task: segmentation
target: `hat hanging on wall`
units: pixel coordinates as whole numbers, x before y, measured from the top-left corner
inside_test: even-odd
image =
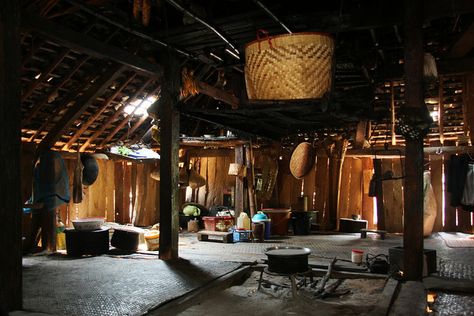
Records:
[[[92,156],[88,154],[84,155],[81,155],[81,161],[83,166],[82,179],[82,184],[88,186],[92,185],[96,180],[98,176],[99,171],[99,167],[97,162],[95,158]]]

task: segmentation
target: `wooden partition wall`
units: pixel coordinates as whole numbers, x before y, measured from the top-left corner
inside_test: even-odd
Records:
[[[108,221],[125,224],[132,223],[137,226],[147,226],[155,224],[159,221],[159,210],[156,209],[159,202],[159,182],[150,177],[151,172],[157,167],[158,163],[154,162],[140,163],[122,161],[118,162],[110,160],[97,160],[99,165],[99,175],[95,183],[88,187],[84,187],[83,192],[83,201],[80,203],[72,203],[72,195],[70,203],[60,206],[60,214],[61,218],[66,225],[70,226],[72,219],[88,217],[104,217]],[[69,176],[71,194],[72,190],[73,173],[76,161],[67,158],[65,161]]]
[[[302,195],[308,195],[308,209],[319,211],[317,221],[321,222],[323,216],[328,216],[328,157],[317,157],[315,165],[309,174],[300,180],[293,177],[288,168],[288,160],[280,160],[280,170],[277,182],[277,194],[274,194],[273,206],[298,208],[298,198]],[[338,219],[350,217],[354,214],[361,215],[362,219],[367,220],[369,228],[376,228],[376,217],[373,198],[369,196],[369,184],[373,171],[372,158],[360,158],[346,157],[343,164],[340,190]],[[449,155],[430,155],[426,169],[430,170],[432,187],[436,198],[437,208],[437,215],[433,231],[460,231],[468,233],[473,233],[472,223],[474,214],[461,209],[450,206],[446,180],[449,160]],[[384,213],[386,225],[385,229],[389,232],[399,233],[403,232],[403,180],[389,180],[383,181]],[[401,175],[401,170],[404,159],[400,163],[400,159],[382,159],[382,171],[392,170],[395,176]]]
[[[84,200],[78,204],[71,202],[60,207],[60,216],[64,223],[70,226],[70,219],[89,217],[104,217],[109,221],[121,223],[133,223],[138,226],[149,226],[159,221],[159,211],[157,207],[159,200],[159,182],[150,177],[150,173],[158,167],[158,163],[135,163],[122,161],[98,160],[99,168],[99,176],[93,185],[84,189]],[[258,206],[299,209],[298,198],[302,195],[308,196],[308,209],[319,211],[317,221],[321,222],[323,216],[328,216],[328,157],[318,157],[310,173],[302,179],[296,179],[290,174],[288,158],[279,161],[279,169],[276,185],[271,199],[267,201],[259,201]],[[347,218],[356,213],[367,220],[369,228],[376,228],[375,217],[374,199],[368,195],[370,181],[373,171],[372,158],[362,158],[346,157],[343,162],[339,203],[339,218]],[[450,154],[426,155],[426,167],[431,173],[431,181],[437,205],[437,214],[433,231],[459,231],[473,233],[473,213],[450,206],[450,195],[447,191],[447,173]],[[210,207],[223,204],[223,194],[232,194],[235,184],[235,176],[228,176],[228,167],[234,160],[233,154],[211,157],[200,157],[191,159],[196,169],[207,180],[205,186],[191,191],[191,201]],[[398,180],[383,181],[385,223],[387,231],[401,233],[403,229],[403,180]],[[392,170],[394,176],[401,175],[400,159],[382,159],[382,171]],[[70,188],[72,193],[73,171],[75,167],[75,159],[64,159],[69,172]],[[182,202],[184,202],[185,189],[182,189]],[[28,182],[26,173],[22,179]]]

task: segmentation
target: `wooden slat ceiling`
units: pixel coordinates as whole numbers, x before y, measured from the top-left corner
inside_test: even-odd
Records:
[[[334,95],[328,100],[310,100],[273,105],[274,109],[264,110],[272,105],[249,103],[245,98],[243,79],[243,49],[246,43],[254,39],[256,30],[264,27],[273,34],[283,34],[283,28],[250,1],[191,1],[195,6],[187,9],[202,8],[208,13],[203,18],[216,28],[240,51],[241,59],[237,60],[224,51],[230,46],[208,28],[199,23],[183,24],[183,15],[165,0],[153,1],[150,26],[145,27],[133,18],[130,1],[89,0],[84,2],[72,0],[52,1],[24,1],[24,15],[30,18],[23,24],[22,45],[22,139],[64,150],[95,150],[117,142],[138,142],[150,129],[152,118],[124,114],[123,109],[131,101],[153,95],[158,95],[162,80],[157,52],[168,44],[183,57],[183,64],[194,71],[196,78],[213,87],[219,80],[218,74],[225,74],[228,84],[217,87],[240,98],[241,107],[234,111],[225,103],[203,95],[188,98],[182,103],[184,133],[194,137],[219,126],[278,140],[291,134],[310,133],[314,131],[352,131],[360,119],[377,119],[377,109],[386,111],[391,106],[386,97],[387,79],[394,78],[397,107],[401,104],[404,92],[400,83],[403,55],[403,38],[400,7],[392,3],[391,8],[381,7],[378,1],[346,1],[339,3],[328,1],[316,7],[308,1],[265,1],[270,9],[295,31],[333,31],[337,40]],[[436,0],[426,3],[426,49],[434,55],[447,73],[458,67],[459,61],[472,59],[472,16],[474,5],[472,1],[454,0],[448,9],[445,1]],[[374,130],[373,142],[381,141],[389,128],[386,114]],[[462,114],[457,113],[447,126],[447,134],[458,132],[457,122]],[[456,111],[450,107],[445,109],[447,117]],[[210,56],[211,52],[224,60],[220,61]],[[463,67],[471,67],[474,63],[464,62]],[[445,90],[453,83],[446,82]]]

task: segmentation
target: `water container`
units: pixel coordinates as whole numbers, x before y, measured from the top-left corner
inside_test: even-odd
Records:
[[[251,230],[250,229],[250,219],[246,213],[245,212],[241,212],[240,215],[237,220],[237,229]]]

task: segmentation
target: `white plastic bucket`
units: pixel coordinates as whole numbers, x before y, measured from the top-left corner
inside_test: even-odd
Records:
[[[356,264],[360,265],[362,262],[364,250],[352,249],[351,254],[351,261]]]

